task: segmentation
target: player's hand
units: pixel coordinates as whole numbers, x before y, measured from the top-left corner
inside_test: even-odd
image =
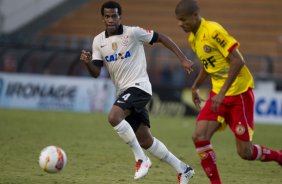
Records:
[[[83,50],[82,51],[80,56],[80,60],[86,64],[88,64],[91,60],[92,59],[91,54],[90,52]]]
[[[220,106],[225,96],[220,93],[218,94],[217,94],[211,98],[212,103],[211,107],[211,111],[214,112],[219,112]]]
[[[201,102],[202,100],[199,94],[199,89],[192,89],[192,98],[193,102],[198,110],[202,109],[201,108]]]
[[[192,71],[193,73],[193,67],[194,63],[190,60],[188,59],[186,59],[181,62],[183,67],[184,68],[186,72],[188,72],[189,75]]]

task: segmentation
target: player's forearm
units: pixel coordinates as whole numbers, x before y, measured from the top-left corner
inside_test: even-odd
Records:
[[[208,77],[208,73],[202,68],[200,71],[200,72],[197,77],[192,86],[192,90],[197,90],[202,84],[206,79]]]
[[[240,51],[235,50],[234,51],[230,53],[229,57],[228,57],[230,61],[230,68],[228,74],[228,76],[219,93],[225,94],[228,90],[240,72],[245,63],[239,52]]]
[[[242,68],[244,65],[244,63],[236,61],[236,64],[234,60],[231,64],[230,69],[228,75],[228,77],[225,82],[220,91],[220,93],[225,94],[228,90],[240,72]]]
[[[93,76],[95,78],[97,78],[100,74],[100,68],[94,65],[90,62],[89,62],[85,64],[88,70],[92,77]]]
[[[167,36],[159,33],[159,37],[158,41],[162,43],[165,47],[172,51],[179,59],[181,62],[185,60],[187,60],[187,58],[183,53],[180,48],[176,45],[174,41]]]

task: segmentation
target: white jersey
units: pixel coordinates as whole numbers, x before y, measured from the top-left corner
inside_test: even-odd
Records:
[[[154,33],[154,32],[150,30],[146,30],[139,27],[131,27],[122,25],[120,28],[119,34],[108,37],[105,31],[96,36],[93,41],[92,50],[92,60],[102,60],[104,65],[107,69],[114,84],[117,90],[117,94],[119,94],[127,89],[131,87],[135,87],[139,88],[148,93],[152,95],[152,91],[151,84],[147,72],[147,66],[144,48],[143,43],[151,43]]]

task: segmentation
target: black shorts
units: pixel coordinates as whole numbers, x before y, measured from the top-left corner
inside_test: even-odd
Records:
[[[143,123],[150,128],[149,114],[147,108],[146,110],[146,106],[151,99],[151,95],[140,89],[138,88],[133,87],[129,88],[121,94],[118,97],[114,104],[114,105],[118,106],[124,110],[129,109],[127,110],[131,110],[131,114],[124,119],[127,120],[133,129],[135,133],[136,132],[141,122],[142,123]]]

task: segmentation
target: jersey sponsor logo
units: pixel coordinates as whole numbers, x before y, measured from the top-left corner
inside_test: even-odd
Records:
[[[112,55],[106,56],[105,55],[105,60],[108,62],[112,62],[125,59],[131,57],[131,55],[130,51],[126,51],[126,52],[117,53]]]
[[[224,48],[225,47],[227,43],[224,39],[225,38],[222,38],[220,34],[217,32],[216,32],[214,36],[211,37],[220,45],[220,46]]]
[[[216,67],[215,66],[214,62],[215,64],[216,60],[214,57],[214,56],[211,56],[205,59],[203,59],[201,60],[203,65],[207,70],[208,68],[208,66],[211,65],[212,67]]]

